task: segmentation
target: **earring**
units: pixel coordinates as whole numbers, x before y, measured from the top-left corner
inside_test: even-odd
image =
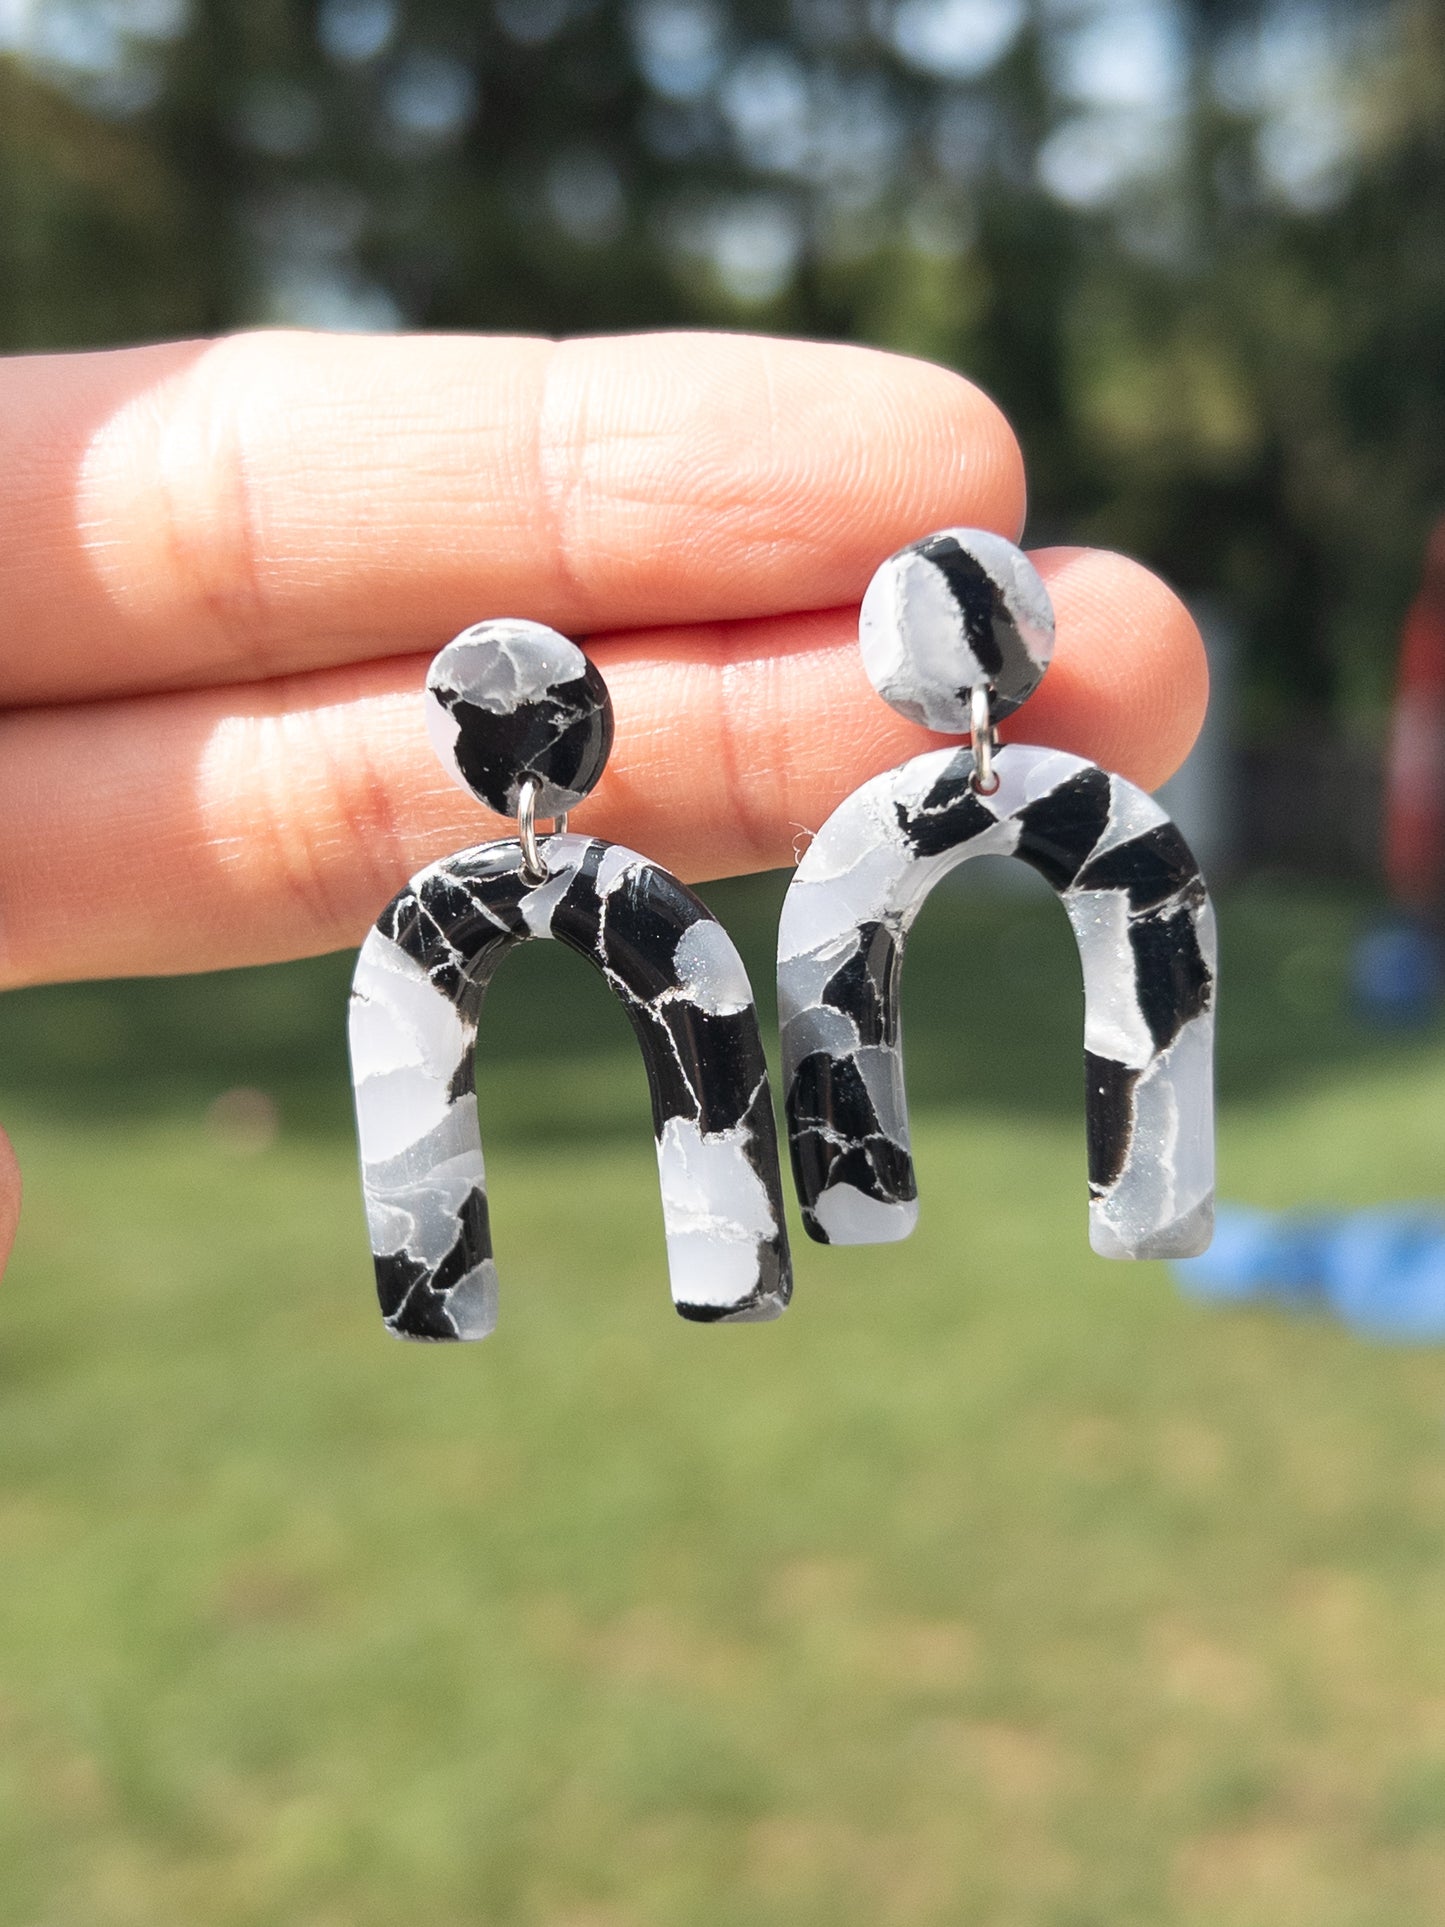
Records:
[[[382,913],[361,949],[353,984],[349,1031],[365,1199],[382,1315],[395,1335],[423,1340],[481,1339],[495,1327],[497,1290],[474,1081],[474,1040],[487,984],[506,951],[531,939],[555,938],[593,963],[625,1006],[646,1062],[652,1102],[672,1296],[682,1316],[703,1322],[774,1318],[790,1298],[791,1278],[769,1083],[749,978],[727,933],[702,902],[668,872],[625,847],[566,833],[566,813],[596,786],[614,736],[610,697],[597,669],[571,641],[538,623],[511,620],[480,623],[451,641],[432,662],[424,695],[428,733],[448,773],[491,810],[516,817],[517,837],[468,849],[423,869]],[[538,836],[537,818],[552,818],[552,833]]]
[[[1078,943],[1085,988],[1085,1066],[1091,1246],[1104,1257],[1193,1256],[1208,1246],[1213,1220],[1213,1026],[1216,944],[1213,911],[1198,867],[1177,828],[1146,792],[1072,754],[1012,742],[999,748],[994,728],[1037,688],[1053,652],[1053,612],[1043,583],[1021,550],[993,533],[955,528],[909,546],[885,562],[870,582],[859,615],[863,665],[879,694],[903,715],[936,731],[971,734],[972,747],[931,751],[866,783],[835,809],[803,856],[785,897],[779,935],[778,985],[790,1150],[806,1228],[817,1241],[857,1245],[905,1238],[918,1217],[900,1045],[899,980],[906,931],[934,884],[975,854],[1013,854],[1040,872],[1059,894]]]

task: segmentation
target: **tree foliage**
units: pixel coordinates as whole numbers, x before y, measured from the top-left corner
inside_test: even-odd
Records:
[[[265,321],[563,332],[660,326],[749,326],[872,341],[946,360],[988,385],[1016,421],[1032,466],[1036,539],[1108,541],[1145,555],[1189,592],[1227,600],[1245,622],[1253,718],[1264,728],[1289,710],[1367,715],[1385,688],[1393,634],[1430,520],[1445,502],[1445,0],[790,0],[193,0],[31,0],[14,50],[0,57],[0,343],[12,349],[101,344]]]

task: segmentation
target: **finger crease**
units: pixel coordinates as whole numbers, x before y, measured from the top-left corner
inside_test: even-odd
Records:
[[[207,617],[228,662],[252,673],[273,674],[275,666],[264,645],[267,598],[263,577],[258,492],[238,404],[233,398],[218,399],[234,376],[216,382],[214,361],[224,358],[217,352],[207,358],[207,379],[186,384],[177,429],[184,456],[178,466],[169,460],[159,464],[167,547],[182,599]],[[198,419],[205,423],[199,436],[191,425]],[[247,387],[243,377],[238,383],[243,397]]]
[[[742,734],[734,722],[732,697],[734,684],[754,672],[756,664],[742,668],[727,654],[713,664],[717,687],[714,715],[716,752],[726,800],[730,832],[734,832],[759,867],[770,867],[776,860],[776,838],[769,829],[770,813],[756,807],[754,772],[745,754],[740,754]]]
[[[223,798],[244,781],[256,797],[244,839],[231,835],[222,840],[222,859],[241,864],[256,886],[283,891],[295,904],[306,938],[342,942],[354,939],[354,908],[358,897],[379,907],[406,879],[408,857],[388,782],[357,730],[349,731],[343,746],[334,740],[324,715],[288,715],[283,713],[234,719],[213,738],[208,774]]]
[[[567,425],[565,407],[557,392],[557,372],[562,350],[554,345],[543,376],[534,441],[534,465],[538,483],[537,500],[543,512],[553,568],[575,603],[585,608],[589,601],[572,551],[571,514],[573,498],[583,486],[575,434]]]

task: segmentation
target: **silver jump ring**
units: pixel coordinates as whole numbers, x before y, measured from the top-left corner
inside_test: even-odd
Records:
[[[999,745],[991,713],[988,688],[983,684],[975,684],[970,691],[970,714],[972,743],[975,765],[971,786],[976,793],[990,796],[998,791],[1000,779],[994,767],[994,758]]]
[[[520,786],[517,809],[517,825],[522,854],[522,871],[524,879],[529,885],[536,886],[548,880],[549,871],[540,851],[535,826],[536,802],[540,787],[536,779],[528,777]],[[553,819],[552,835],[566,834],[568,818],[565,812]]]

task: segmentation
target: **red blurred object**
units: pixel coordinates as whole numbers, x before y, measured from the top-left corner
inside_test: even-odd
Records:
[[[1445,521],[1443,517],[1433,531],[1427,552],[1423,584],[1407,616],[1403,632],[1386,776],[1386,870],[1392,893],[1400,906],[1419,911],[1438,911],[1445,896]]]

